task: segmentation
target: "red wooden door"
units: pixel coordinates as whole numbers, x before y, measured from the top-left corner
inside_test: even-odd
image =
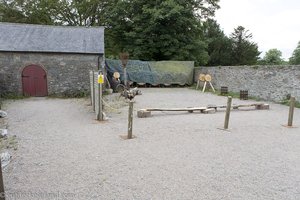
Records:
[[[47,78],[45,70],[39,66],[35,65],[29,65],[23,69],[22,75],[23,93],[26,96],[34,96],[38,97],[47,96]]]

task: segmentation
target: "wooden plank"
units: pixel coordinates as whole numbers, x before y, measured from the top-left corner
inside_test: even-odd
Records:
[[[255,109],[260,110],[269,110],[269,104],[260,104],[262,105],[257,105],[256,104]]]
[[[205,110],[208,108],[206,107],[193,107],[191,108],[150,108],[144,109],[142,110],[151,111],[198,111]]]
[[[227,108],[227,105],[209,105],[206,107],[196,107],[178,108],[150,108],[142,109],[140,110],[147,111],[182,111],[186,111],[192,113],[194,111],[203,111],[208,109],[212,109],[212,108],[216,110],[218,108]],[[269,105],[267,104],[247,104],[243,105],[232,105],[233,109],[237,109],[243,107],[253,107],[253,106],[257,109],[268,109],[269,107]]]
[[[212,108],[207,108],[209,109],[203,110],[203,113],[208,114],[217,112],[216,111],[216,109]]]
[[[144,118],[152,116],[151,115],[151,111],[144,110],[140,110],[136,112],[138,113],[137,114],[138,118]]]
[[[232,105],[232,108],[235,109],[241,108],[244,107],[256,107],[254,108],[259,110],[262,109],[269,109],[269,104],[260,103],[256,103],[254,104],[246,104],[236,105]],[[227,108],[227,106],[225,105],[208,105],[207,108],[216,108],[214,109],[221,108]]]
[[[196,107],[178,108],[152,108],[140,109],[137,113],[137,114],[139,118],[143,118],[150,117],[152,111],[185,111],[191,113],[192,113],[195,111],[199,111],[202,113],[215,113],[217,110],[217,108],[226,108],[227,110],[228,105],[209,105],[206,107]],[[232,109],[237,109],[241,107],[250,107],[254,106],[256,110],[264,110],[269,109],[269,105],[267,104],[262,103],[254,104],[236,105],[231,106],[231,102],[230,104],[230,108],[228,109],[234,108]],[[227,121],[227,125],[228,127],[228,123]]]

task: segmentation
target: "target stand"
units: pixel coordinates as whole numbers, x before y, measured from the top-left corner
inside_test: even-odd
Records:
[[[200,82],[204,82],[204,86],[203,87],[202,92],[205,92],[205,90],[208,83],[214,92],[215,92],[215,90],[211,82],[212,78],[211,75],[207,74],[206,75],[204,74],[200,74],[197,82],[196,90],[199,88],[200,84]]]

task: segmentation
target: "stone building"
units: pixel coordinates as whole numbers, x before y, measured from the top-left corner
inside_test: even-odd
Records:
[[[0,94],[16,94],[30,96],[67,95],[71,96],[83,94],[89,92],[89,70],[96,70],[103,65],[104,57],[104,27],[80,27],[58,26],[35,25],[23,24],[0,23]]]

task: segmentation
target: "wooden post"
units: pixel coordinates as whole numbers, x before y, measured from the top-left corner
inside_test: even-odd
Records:
[[[99,84],[99,109],[98,120],[103,121],[103,109],[102,94],[102,84]]]
[[[225,121],[224,125],[224,129],[228,129],[229,120],[231,107],[232,99],[231,95],[230,97],[229,95],[228,98],[226,110]]]
[[[207,81],[205,81],[202,92],[205,92],[205,88],[206,88]]]
[[[292,127],[293,121],[294,110],[295,104],[295,97],[291,97],[290,100],[289,114],[288,119],[288,127]]]
[[[2,170],[1,157],[0,159],[0,200],[5,200],[5,195],[4,186],[3,179]]]
[[[210,86],[213,90],[215,92],[216,92],[210,80],[209,82]]]
[[[92,87],[91,83],[94,83],[93,78],[92,79],[91,75],[93,72],[94,71],[90,71],[89,76],[90,74],[90,87],[91,93],[90,94],[91,100],[90,98],[92,107],[93,105],[93,101],[92,98],[93,100],[92,93]]]
[[[120,53],[119,56],[120,59],[122,64],[124,76],[124,84],[127,89],[127,79],[126,66],[128,62],[129,58],[129,53],[127,52],[122,52],[124,53]]]
[[[200,84],[200,80],[198,80],[197,83],[196,89],[197,91]]]
[[[133,119],[133,102],[131,101],[129,102],[129,106],[128,121],[128,135],[127,139],[132,139],[132,135]]]
[[[93,111],[95,111],[95,73],[96,72],[92,71],[92,89],[91,93],[92,103]]]
[[[127,71],[125,66],[123,70],[124,74],[124,84],[127,89],[127,74],[126,70]]]

